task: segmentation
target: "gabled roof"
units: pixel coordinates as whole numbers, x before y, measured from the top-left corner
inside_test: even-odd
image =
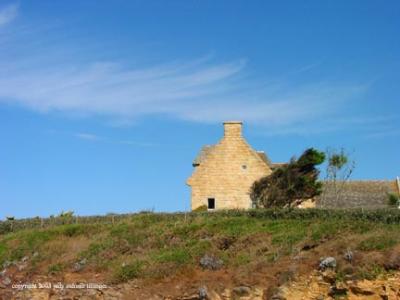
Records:
[[[201,149],[199,153],[195,159],[194,160],[192,164],[194,167],[198,166],[205,161],[206,158],[212,151],[215,147],[215,145],[206,145],[201,148]],[[286,165],[286,163],[272,163],[271,161],[264,151],[254,151],[261,160],[265,162],[271,169],[275,169],[282,166]]]
[[[271,162],[267,155],[266,155],[264,151],[256,151],[257,155],[269,166],[271,165]]]
[[[206,145],[202,147],[199,153],[195,159],[194,160],[192,164],[195,167],[201,164],[206,158],[208,154],[212,151],[215,146],[216,145]]]

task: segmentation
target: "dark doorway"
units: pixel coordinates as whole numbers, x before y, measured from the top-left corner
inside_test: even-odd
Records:
[[[208,209],[215,209],[215,199],[213,198],[208,198]]]

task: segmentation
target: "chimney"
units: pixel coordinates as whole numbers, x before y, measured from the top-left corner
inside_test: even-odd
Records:
[[[223,123],[224,127],[224,138],[234,138],[238,137],[239,139],[242,135],[242,122],[240,121],[227,121]]]

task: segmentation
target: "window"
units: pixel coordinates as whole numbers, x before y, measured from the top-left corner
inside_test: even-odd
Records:
[[[247,169],[247,165],[243,164],[245,165],[242,165],[242,169],[245,170]]]
[[[213,198],[208,198],[208,209],[211,210],[215,209],[215,199]]]

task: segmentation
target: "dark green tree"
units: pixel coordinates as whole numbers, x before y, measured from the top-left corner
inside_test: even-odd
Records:
[[[316,167],[324,162],[325,158],[325,154],[315,149],[311,148],[305,151],[298,159],[294,158],[287,164],[275,170],[269,175],[262,178],[257,181],[252,185],[250,193],[251,198],[255,207],[291,207],[295,204],[299,204],[322,193],[322,184],[318,179],[319,171]]]

